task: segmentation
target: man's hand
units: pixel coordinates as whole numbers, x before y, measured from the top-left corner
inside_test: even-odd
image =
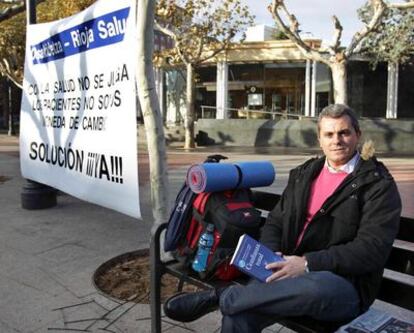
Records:
[[[265,280],[267,283],[276,280],[278,280],[290,277],[295,277],[301,275],[305,273],[306,263],[306,258],[298,256],[284,256],[285,261],[271,263],[266,266],[266,269],[272,270],[275,272]]]

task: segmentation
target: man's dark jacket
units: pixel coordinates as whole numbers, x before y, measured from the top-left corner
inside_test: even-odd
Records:
[[[390,253],[394,239],[398,231],[401,209],[401,200],[395,183],[385,166],[374,158],[366,160],[360,159],[355,169],[326,201],[315,215],[305,232],[302,241],[296,249],[296,242],[304,225],[311,184],[324,165],[325,157],[309,160],[291,171],[288,184],[279,202],[269,216],[262,231],[261,241],[275,251],[279,251],[286,255],[305,255],[310,271],[330,271],[346,278],[352,282],[359,293],[361,301],[361,311],[365,311],[372,303],[377,295],[385,263]]]

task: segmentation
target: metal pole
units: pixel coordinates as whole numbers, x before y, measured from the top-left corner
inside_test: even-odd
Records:
[[[386,119],[397,119],[398,93],[398,64],[393,63],[389,62],[388,65],[388,70],[387,93],[387,100]]]
[[[310,60],[306,60],[305,79],[305,116],[309,117],[311,115],[310,112],[310,106],[311,100],[310,102],[311,96],[311,62]]]
[[[21,202],[22,208],[30,210],[50,208],[55,206],[57,204],[56,193],[56,189],[34,181],[27,179],[26,183],[23,187],[21,194]],[[36,23],[36,0],[26,0],[27,25]]]
[[[317,70],[317,62],[315,61],[313,61],[312,67],[312,71],[311,90],[311,117],[315,117],[316,115],[316,90]]]
[[[15,134],[13,120],[13,114],[12,105],[13,107],[12,100],[12,90],[11,81],[9,80],[7,80],[8,84],[8,107],[9,111],[8,124],[8,135],[11,136]]]
[[[27,24],[36,24],[36,1],[34,0],[26,0],[26,12]]]

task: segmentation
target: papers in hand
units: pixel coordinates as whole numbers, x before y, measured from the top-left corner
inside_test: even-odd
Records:
[[[240,237],[234,254],[231,260],[230,264],[235,266],[241,271],[252,277],[257,279],[260,281],[265,282],[267,277],[271,276],[272,271],[265,268],[267,264],[278,261],[284,261],[284,259],[262,244],[246,234]]]

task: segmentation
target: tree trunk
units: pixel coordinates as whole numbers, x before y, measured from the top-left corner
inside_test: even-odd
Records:
[[[334,103],[347,104],[348,100],[347,99],[347,79],[346,64],[345,60],[340,62],[334,63],[330,65],[332,73],[333,84],[334,96]]]
[[[195,118],[194,105],[194,69],[192,64],[187,64],[186,67],[187,72],[186,75],[186,116],[184,121],[185,133],[185,143],[184,148],[188,149],[189,148],[195,148],[194,131],[194,122]]]
[[[158,98],[156,94],[154,73],[152,61],[154,36],[153,31],[154,14],[155,0],[138,0],[138,7],[137,23],[138,31],[138,49],[137,80],[138,94],[144,120],[149,156],[152,210],[154,219],[156,225],[168,220],[168,195],[169,189],[168,182],[165,139],[162,118]]]

